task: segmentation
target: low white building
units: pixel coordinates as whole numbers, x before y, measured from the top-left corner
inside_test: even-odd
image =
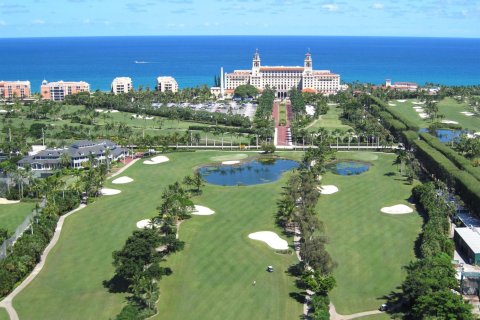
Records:
[[[173,77],[169,76],[162,76],[157,78],[157,82],[156,89],[157,91],[166,92],[168,91],[173,92],[178,92],[178,85],[176,81]]]
[[[115,95],[125,93],[127,93],[133,89],[132,84],[132,79],[128,77],[118,77],[113,80],[113,81],[111,85],[111,89],[112,91]]]

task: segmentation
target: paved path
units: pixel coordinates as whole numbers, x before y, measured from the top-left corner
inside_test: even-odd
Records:
[[[18,315],[12,304],[13,299],[26,287],[32,282],[42,269],[45,263],[47,257],[49,253],[58,241],[60,236],[64,221],[66,218],[84,208],[87,205],[81,204],[78,208],[73,210],[66,214],[61,216],[58,221],[53,237],[41,256],[40,261],[36,266],[28,277],[17,287],[7,296],[0,302],[0,307],[5,308],[11,320],[19,320]]]
[[[141,159],[142,158],[137,158],[131,161],[127,164],[121,168],[116,172],[112,174],[108,177],[107,176],[107,180],[112,178],[122,173],[132,165]]]
[[[375,310],[363,312],[347,315],[341,315],[337,313],[335,308],[333,304],[331,302],[329,306],[330,318],[332,320],[346,320],[359,318],[371,315],[379,314],[383,313],[381,311],[377,310]]]

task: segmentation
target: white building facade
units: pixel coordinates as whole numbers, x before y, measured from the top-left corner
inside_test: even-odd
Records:
[[[261,91],[267,87],[276,89],[277,98],[284,98],[288,96],[288,91],[294,88],[307,92],[321,93],[326,94],[335,94],[341,89],[340,80],[340,75],[332,73],[330,70],[313,70],[313,64],[310,52],[305,55],[304,66],[261,66],[260,56],[257,50],[253,58],[251,70],[235,70],[234,72],[225,74],[225,87],[226,93],[232,93],[238,86],[248,84],[252,85]]]
[[[132,84],[132,79],[128,77],[118,77],[113,80],[113,81],[111,85],[112,92],[116,95],[130,92],[133,89]]]
[[[157,77],[157,81],[156,90],[158,91],[165,92],[169,91],[172,92],[178,92],[178,85],[176,81],[173,77],[167,76]]]

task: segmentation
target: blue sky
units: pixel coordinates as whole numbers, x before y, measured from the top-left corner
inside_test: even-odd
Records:
[[[182,0],[60,0],[0,0],[0,37],[110,36],[133,35],[295,35],[410,36],[445,37],[480,37],[480,0],[414,0],[410,1],[356,0],[330,1],[302,0]]]

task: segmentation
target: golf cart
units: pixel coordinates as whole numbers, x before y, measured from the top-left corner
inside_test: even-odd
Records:
[[[273,266],[268,266],[267,269],[268,272],[273,272],[274,270],[273,271]]]

